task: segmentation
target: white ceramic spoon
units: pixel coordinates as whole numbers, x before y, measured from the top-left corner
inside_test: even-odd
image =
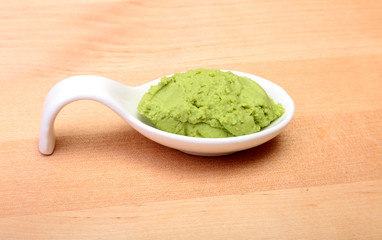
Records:
[[[39,144],[39,149],[42,154],[49,155],[53,153],[55,145],[54,122],[57,115],[64,106],[74,101],[84,99],[94,100],[104,104],[113,110],[131,125],[135,129],[148,138],[158,143],[190,154],[204,156],[214,156],[225,155],[257,146],[277,136],[281,131],[291,120],[295,109],[294,103],[290,96],[279,86],[267,80],[251,74],[234,71],[230,71],[234,74],[247,77],[255,81],[264,88],[267,93],[277,103],[281,103],[285,109],[285,113],[278,119],[266,128],[259,132],[243,136],[224,138],[200,138],[184,136],[170,133],[157,129],[146,119],[139,114],[137,110],[138,104],[142,97],[152,85],[156,85],[160,80],[158,79],[137,87],[128,87],[122,84],[104,77],[96,76],[74,76],[61,81],[52,88],[45,100],[41,125]]]

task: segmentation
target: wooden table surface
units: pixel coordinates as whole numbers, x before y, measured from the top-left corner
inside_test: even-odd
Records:
[[[1,1],[0,16],[0,239],[382,239],[382,0],[269,1],[263,0],[183,1],[149,1],[85,0],[53,1],[45,0]],[[264,145],[228,156],[211,158],[191,156],[155,143],[140,135],[112,111],[100,104],[90,101],[81,101],[70,104],[62,110],[56,121],[57,144],[55,153],[47,158],[38,152],[38,135],[43,102],[49,90],[59,81],[70,76],[85,74],[101,75],[131,86],[136,86],[165,75],[200,67],[237,70],[261,76],[282,86],[295,99],[296,111],[293,120],[279,136]]]

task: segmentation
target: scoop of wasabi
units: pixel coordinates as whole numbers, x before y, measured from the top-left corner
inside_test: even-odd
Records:
[[[194,137],[215,138],[231,137],[245,135],[257,132],[269,125],[273,121],[282,116],[285,111],[281,104],[276,104],[267,94],[261,86],[249,78],[238,76],[232,73],[219,70],[197,69],[162,78],[159,84],[151,87],[147,93],[143,96],[138,106],[139,113],[150,119],[154,126],[161,130],[177,134]]]

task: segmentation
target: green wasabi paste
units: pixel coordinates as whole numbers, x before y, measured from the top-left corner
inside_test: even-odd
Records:
[[[285,111],[281,104],[276,104],[256,82],[248,78],[238,76],[230,72],[223,72],[219,70],[196,69],[182,73],[177,73],[170,77],[164,77],[158,85],[151,87],[141,100],[138,106],[138,112],[151,120],[155,127],[161,130],[177,134],[195,137],[214,138],[219,138],[246,135],[260,131],[282,115]]]

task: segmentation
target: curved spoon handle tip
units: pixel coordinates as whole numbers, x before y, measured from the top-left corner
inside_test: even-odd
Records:
[[[54,122],[60,110],[66,105],[74,101],[85,99],[97,101],[107,106],[121,115],[123,111],[118,97],[126,86],[110,79],[98,76],[76,76],[65,79],[58,83],[51,89],[46,98],[44,104],[39,139],[39,151],[45,155],[49,155],[53,153],[55,146],[55,141]]]

